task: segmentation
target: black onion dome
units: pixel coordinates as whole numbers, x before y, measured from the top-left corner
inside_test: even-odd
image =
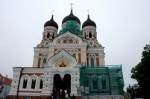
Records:
[[[73,12],[72,9],[70,15],[67,16],[63,19],[62,24],[69,20],[77,21],[80,25],[80,21],[79,18],[73,15]]]
[[[92,26],[96,27],[96,26],[95,22],[90,19],[89,15],[88,14],[88,19],[83,23],[82,28],[86,27],[87,26]]]
[[[44,27],[48,26],[52,26],[58,29],[58,25],[53,19],[53,14],[51,18],[51,19],[44,24]]]

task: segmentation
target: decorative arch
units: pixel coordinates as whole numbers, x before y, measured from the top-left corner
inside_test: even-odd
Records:
[[[58,70],[56,70],[52,72],[52,76],[54,79],[54,75],[57,74],[61,75],[62,78],[62,75],[60,71]]]
[[[72,76],[73,76],[71,72],[72,71],[66,70],[62,73],[63,77],[67,74],[71,75]]]
[[[37,89],[42,89],[43,88],[44,76],[42,75],[41,74],[38,78],[37,85],[38,86]]]
[[[109,86],[109,81],[108,76],[103,74],[104,75],[102,75],[98,77],[99,79],[100,85],[102,90],[107,90],[109,88],[106,86]]]
[[[69,63],[71,67],[72,66],[75,66],[77,63],[76,59],[65,51],[66,50],[61,50],[59,53],[49,59],[48,62],[49,65],[54,67],[56,64],[63,60]]]
[[[32,89],[36,89],[37,87],[38,76],[34,74],[35,75],[30,76],[31,85],[30,83],[31,86],[29,87]]]
[[[94,54],[90,54],[88,55],[88,59],[89,63],[88,61],[89,65],[89,66],[94,67],[97,65],[96,62],[96,55]]]
[[[29,85],[28,81],[29,83],[30,81],[30,76],[26,74],[22,76],[21,79],[20,88],[23,89],[27,89]]]

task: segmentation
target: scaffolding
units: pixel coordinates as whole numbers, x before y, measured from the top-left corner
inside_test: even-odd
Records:
[[[121,65],[109,66],[111,65],[107,66],[109,65],[105,66],[99,66],[95,67],[87,66],[82,66],[80,69],[80,86],[88,87],[89,88],[89,92],[88,94],[86,93],[82,93],[83,97],[84,96],[90,95],[88,96],[97,95],[123,95],[124,93],[123,89],[124,85],[124,83],[122,71],[122,67]]]
[[[82,29],[81,31],[78,25],[78,22],[72,20],[70,21],[66,21],[66,25],[59,31],[59,34],[63,34],[67,32],[68,31],[74,34],[78,35],[82,35]]]

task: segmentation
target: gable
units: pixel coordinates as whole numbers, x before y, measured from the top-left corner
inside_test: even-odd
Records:
[[[76,59],[65,51],[66,50],[61,50],[60,52],[52,57],[48,60],[48,65],[54,67],[66,67],[75,66],[77,63]],[[64,64],[64,66],[61,65]]]
[[[78,36],[69,32],[67,32],[65,33],[60,35],[53,40],[53,43],[56,44],[80,44],[84,41],[81,39],[82,38]]]

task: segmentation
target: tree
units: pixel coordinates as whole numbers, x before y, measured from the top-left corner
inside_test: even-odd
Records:
[[[148,93],[150,89],[150,45],[146,45],[144,48],[144,51],[142,53],[142,57],[141,62],[134,67],[133,67],[131,71],[132,75],[131,73],[131,78],[135,79],[136,81],[137,79],[138,84],[140,88],[139,87],[138,92],[143,98],[144,99],[150,99],[148,98],[149,94],[150,93]]]

